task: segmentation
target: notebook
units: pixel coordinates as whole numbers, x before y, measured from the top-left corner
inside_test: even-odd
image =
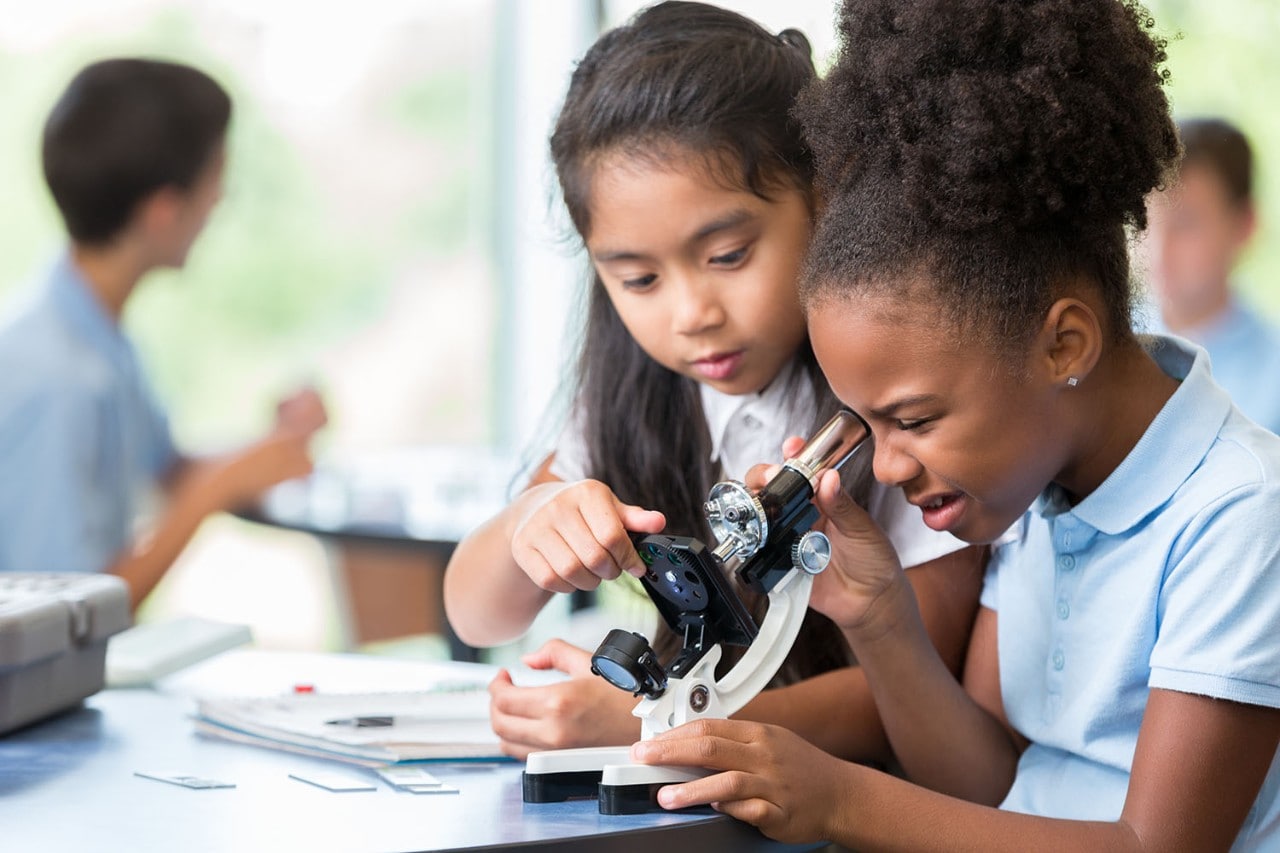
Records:
[[[196,727],[202,734],[267,747],[369,765],[418,761],[504,759],[489,723],[489,699],[485,682],[445,682],[425,691],[365,693],[297,693],[271,697],[205,699],[197,702]]]

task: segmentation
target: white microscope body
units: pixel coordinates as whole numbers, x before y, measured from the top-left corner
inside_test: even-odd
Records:
[[[713,486],[704,510],[719,545],[711,552],[696,540],[658,535],[637,537],[637,549],[651,570],[641,582],[672,629],[684,634],[684,649],[664,667],[641,635],[613,630],[593,656],[593,670],[616,686],[643,697],[632,713],[641,719],[641,741],[693,720],[729,717],[765,688],[789,653],[805,616],[814,577],[830,560],[830,545],[824,534],[810,529],[819,515],[811,500],[821,473],[843,463],[870,433],[856,414],[844,409],[831,420],[755,495],[739,482],[727,481]],[[525,802],[553,802],[598,795],[602,814],[639,813],[655,809],[658,788],[709,774],[705,768],[651,766],[631,762],[629,746],[542,751],[530,754],[524,775]],[[767,593],[767,612],[758,629],[726,578],[734,574],[753,589]],[[731,671],[717,680],[715,672],[724,642],[748,647]]]

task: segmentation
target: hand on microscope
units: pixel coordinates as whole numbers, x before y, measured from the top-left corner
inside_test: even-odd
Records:
[[[903,591],[911,593],[895,549],[879,526],[843,489],[839,472],[831,468],[821,474],[813,500],[823,517],[813,527],[825,533],[831,542],[832,556],[827,569],[816,577],[808,606],[830,618],[846,632],[860,632],[872,625],[881,614],[883,604]],[[749,489],[759,490],[781,470],[779,465],[757,465],[750,470],[745,481]],[[793,458],[805,444],[804,438],[790,437],[783,444],[784,458]]]
[[[506,670],[501,670],[489,685],[491,725],[500,740],[503,753],[523,760],[531,751],[579,747],[623,745],[634,742],[640,735],[640,721],[630,713],[637,699],[591,673],[590,652],[558,639],[552,639],[537,650],[521,657],[522,664],[534,669],[560,671],[569,676],[565,681],[539,686],[517,686]]]
[[[640,577],[646,570],[630,539],[629,532],[658,533],[666,526],[663,513],[623,503],[603,482],[588,479],[574,482],[553,481],[531,487],[520,499],[526,508],[518,517],[511,539],[512,556],[522,571],[539,587],[550,592],[567,593],[576,590],[593,590],[604,580],[614,580],[624,572]]]
[[[663,787],[657,796],[661,805],[671,810],[710,802],[718,810],[754,825],[771,838],[791,842],[806,842],[829,836],[831,828],[822,823],[823,816],[837,814],[847,792],[866,768],[837,759],[782,726],[703,718],[633,745],[630,756],[639,763],[701,766],[717,772],[704,778]],[[911,602],[913,594],[894,548],[875,521],[844,492],[838,470],[826,470],[819,478],[813,500],[822,515],[814,527],[827,535],[832,548],[829,566],[815,577],[809,605],[829,617],[848,633],[873,642],[877,633],[890,633],[903,611],[904,594]],[[778,474],[781,467],[761,465],[750,470],[744,483],[757,492]],[[804,445],[804,439],[792,438],[783,444],[784,458],[794,458]],[[906,612],[915,613],[914,604]]]

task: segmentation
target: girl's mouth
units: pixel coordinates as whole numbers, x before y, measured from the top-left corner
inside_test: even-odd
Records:
[[[692,362],[692,368],[699,376],[708,381],[724,381],[732,377],[739,369],[744,358],[745,351],[739,350],[732,352],[717,354]]]
[[[924,523],[931,529],[942,532],[953,530],[963,514],[967,505],[967,498],[961,493],[951,493],[944,495],[937,495],[918,505],[921,509]]]

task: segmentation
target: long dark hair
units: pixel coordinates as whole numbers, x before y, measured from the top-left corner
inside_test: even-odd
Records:
[[[583,239],[590,233],[589,195],[593,170],[601,155],[620,151],[640,159],[659,159],[674,151],[701,156],[718,178],[767,200],[770,192],[785,185],[812,195],[813,157],[790,111],[797,95],[815,76],[809,41],[796,29],[775,36],[741,15],[703,3],[665,2],[642,11],[627,24],[602,35],[577,65],[551,139],[551,153],[570,218]],[[697,383],[658,364],[636,342],[624,326],[598,276],[592,274],[587,301],[587,325],[577,369],[576,407],[582,413],[590,476],[609,485],[622,501],[664,511],[668,532],[710,539],[701,505],[717,473],[709,460],[710,442]],[[810,612],[802,638],[779,677],[791,681],[848,663],[849,652],[838,630],[820,615]],[[806,341],[797,355],[815,402],[815,426],[828,418],[838,405]],[[671,652],[679,641],[663,626],[655,643],[660,651]],[[759,615],[763,601],[751,601]],[[726,665],[739,655],[726,654]],[[864,469],[863,490],[870,482]]]

